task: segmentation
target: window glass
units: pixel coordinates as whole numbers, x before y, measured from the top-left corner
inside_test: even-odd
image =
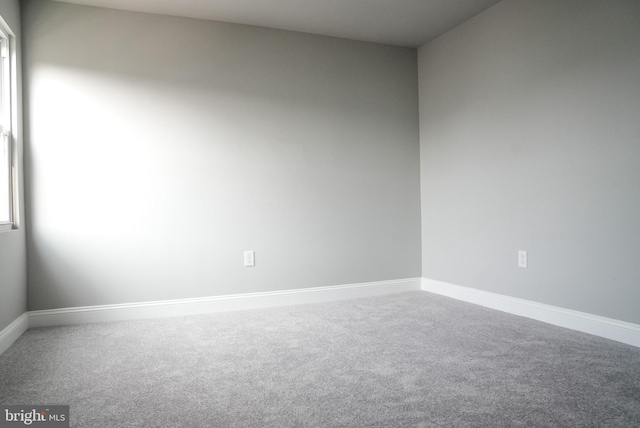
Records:
[[[6,230],[12,228],[13,218],[13,162],[12,145],[11,122],[11,111],[10,48],[10,44],[9,35],[0,29],[0,231]]]

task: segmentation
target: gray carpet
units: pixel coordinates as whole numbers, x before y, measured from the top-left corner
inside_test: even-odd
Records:
[[[119,322],[28,330],[0,359],[0,404],[70,404],[72,427],[424,427],[432,426],[543,427],[640,427],[640,349],[423,292],[338,302],[155,320]]]

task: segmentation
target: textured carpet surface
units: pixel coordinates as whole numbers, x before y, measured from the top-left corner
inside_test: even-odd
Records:
[[[70,404],[72,427],[392,427],[465,426],[508,427],[640,427],[640,349],[423,292],[337,302],[154,320],[118,322],[28,330],[0,359],[0,404]]]

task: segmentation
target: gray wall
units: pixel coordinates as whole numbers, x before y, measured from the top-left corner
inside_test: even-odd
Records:
[[[640,10],[640,2],[633,0],[602,1],[598,0],[506,0],[419,49],[421,169],[423,253],[423,276],[430,278],[632,322],[640,323]],[[521,249],[529,251],[529,269],[517,269],[517,250]]]
[[[21,167],[23,154],[22,145],[22,94],[19,90],[17,100],[18,104],[17,127],[13,132],[17,139],[18,153],[18,167],[20,190],[20,208],[21,217],[20,221],[21,229],[0,233],[0,331],[6,327],[26,311],[27,281],[25,233],[24,222],[24,206],[22,171]],[[18,86],[20,88],[21,76],[20,58],[21,54],[20,19],[19,0],[0,0],[0,14],[16,36],[17,52],[17,72]]]
[[[29,306],[31,310],[290,289],[420,276],[419,140],[416,50],[223,23],[118,11],[39,0],[23,2],[25,93],[30,118],[25,123],[28,148]],[[256,268],[243,268],[243,250],[256,250]]]

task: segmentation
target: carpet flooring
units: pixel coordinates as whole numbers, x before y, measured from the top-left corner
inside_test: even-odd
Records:
[[[634,347],[423,292],[412,292],[388,296],[327,303],[161,319],[30,329],[0,357],[0,404],[70,404],[71,426],[82,427],[480,427],[640,427],[640,348]]]

